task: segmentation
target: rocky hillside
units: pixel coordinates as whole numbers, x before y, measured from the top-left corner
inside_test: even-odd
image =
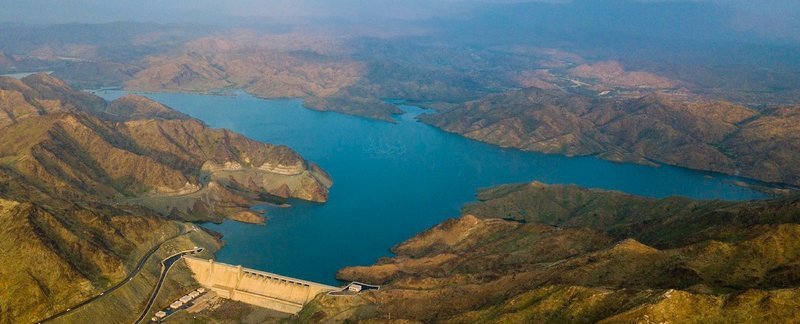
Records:
[[[287,147],[260,143],[226,130],[209,128],[201,122],[143,97],[130,95],[108,103],[96,96],[72,89],[63,82],[44,73],[19,80],[0,76],[0,249],[0,323],[34,322],[89,298],[123,280],[150,248],[163,241],[187,231],[187,225],[168,219],[218,221],[227,218],[260,223],[264,218],[249,211],[249,207],[259,201],[294,198],[321,202],[326,200],[331,181],[325,172]],[[214,250],[215,239],[209,233],[195,232],[189,240],[202,240],[207,248]]]
[[[395,257],[381,260],[373,266],[344,268],[338,274],[338,278],[384,285],[380,291],[353,297],[321,297],[303,311],[303,320],[348,320],[385,319],[436,322],[470,323],[475,322],[705,322],[790,321],[798,316],[800,246],[796,237],[800,232],[800,200],[793,198],[759,202],[694,201],[682,198],[650,199],[613,192],[532,183],[497,187],[479,193],[480,202],[467,206],[462,217],[449,220],[394,247]]]
[[[149,249],[157,244],[187,231],[186,225],[167,220],[150,210],[134,206],[114,206],[89,200],[74,200],[45,192],[8,168],[2,167],[0,171],[0,247],[3,251],[0,257],[0,323],[35,322],[74,305],[107,289],[125,278]],[[213,250],[217,249],[212,236],[204,232],[197,232],[193,237],[213,244],[204,245]]]
[[[3,131],[0,135],[0,160],[3,166],[50,194],[81,199],[96,199],[147,206],[167,215],[181,218],[214,220],[246,210],[253,200],[271,196],[302,199],[321,202],[326,200],[330,181],[323,171],[288,148],[256,142],[226,130],[209,129],[201,122],[140,96],[127,96],[107,104],[100,98],[71,89],[57,79],[44,75],[37,75],[20,80],[3,80],[2,92],[7,99],[0,109],[8,112],[2,117]]]
[[[610,98],[570,93],[565,91],[528,88],[494,95],[445,110],[438,114],[422,116],[422,120],[450,132],[493,144],[532,151],[570,155],[595,155],[615,161],[632,161],[640,163],[660,163],[743,176],[765,181],[800,185],[799,149],[800,141],[798,125],[800,114],[798,107],[787,107],[756,110],[726,102],[688,99],[665,95],[652,94],[637,98]]]
[[[0,323],[34,322],[73,305],[96,294],[123,279],[149,247],[178,233],[180,229],[176,224],[160,218],[133,216],[128,212],[109,208],[89,209],[79,206],[55,209],[28,202],[0,199],[0,247],[4,251],[0,257],[0,303]]]

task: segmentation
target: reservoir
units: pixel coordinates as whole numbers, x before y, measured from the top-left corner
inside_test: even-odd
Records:
[[[303,108],[301,100],[263,100],[244,94],[232,96],[211,96],[198,94],[142,93],[147,96],[199,119],[213,127],[230,129],[260,141],[289,146],[325,169],[335,181],[326,204],[293,201],[291,208],[266,207],[268,219],[266,226],[227,221],[222,224],[204,224],[209,228],[224,234],[225,247],[217,253],[218,261],[328,284],[337,284],[334,275],[338,269],[351,265],[370,265],[383,256],[389,256],[391,247],[448,218],[458,217],[461,205],[474,200],[476,189],[506,183],[537,181],[553,184],[575,184],[587,187],[610,189],[652,197],[679,195],[702,199],[741,200],[763,198],[762,194],[734,184],[739,178],[667,166],[655,167],[610,162],[591,157],[566,157],[505,149],[467,139],[418,122],[414,118],[425,111],[412,106],[400,106],[406,111],[395,124],[338,114],[313,111]],[[99,91],[98,95],[110,100],[126,94],[120,91]]]

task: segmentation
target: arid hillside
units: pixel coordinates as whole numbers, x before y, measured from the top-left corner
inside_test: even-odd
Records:
[[[393,251],[397,256],[380,260],[373,266],[344,268],[338,274],[338,278],[383,285],[380,291],[349,297],[322,296],[304,310],[301,320],[407,321],[468,323],[479,322],[676,322],[696,321],[713,322],[791,321],[797,319],[800,248],[795,237],[800,233],[800,204],[797,198],[758,202],[695,201],[683,198],[649,199],[614,192],[533,183],[497,187],[480,192],[479,202],[466,206],[462,217],[446,221],[396,246]]]
[[[327,189],[331,183],[324,171],[304,159],[289,148],[256,142],[226,130],[210,129],[201,122],[140,96],[126,96],[108,104],[98,97],[71,89],[62,82],[46,75],[33,75],[20,81],[4,77],[3,95],[8,99],[0,108],[7,112],[0,120],[5,127],[0,135],[0,160],[4,167],[50,194],[77,199],[100,199],[105,202],[128,203],[149,207],[163,214],[181,218],[218,220],[245,210],[256,200],[272,196],[279,198],[296,198],[321,202],[327,200]]]
[[[1,294],[0,323],[35,322],[93,296],[124,279],[150,247],[184,231],[182,225],[141,211],[127,210],[97,205],[88,206],[68,205],[54,207],[58,202],[50,202],[43,205],[1,198],[0,203],[0,242],[3,252],[0,256],[0,280]],[[214,242],[213,238],[207,233],[198,233],[196,237],[204,237],[207,242]],[[5,197],[7,193],[3,189],[1,194]],[[2,177],[4,182],[12,179]]]
[[[532,151],[570,155],[595,155],[613,161],[667,164],[737,175],[765,181],[800,185],[800,170],[796,161],[800,160],[800,130],[796,126],[800,120],[800,110],[796,106],[755,109],[722,101],[692,99],[662,94],[652,94],[634,98],[609,98],[577,94],[565,91],[528,88],[495,95],[444,110],[437,114],[423,115],[423,121],[448,131],[493,144]]]
[[[125,278],[150,247],[187,232],[189,226],[176,220],[220,221],[225,218],[258,223],[264,218],[248,209],[257,202],[295,198],[321,202],[326,200],[331,181],[325,172],[287,147],[260,143],[226,130],[209,128],[201,122],[141,96],[127,96],[109,103],[96,96],[72,89],[60,80],[44,74],[36,74],[19,80],[0,76],[0,226],[0,246],[3,250],[0,263],[0,323],[34,322],[94,296]],[[210,233],[195,231],[181,239],[216,250],[220,245]],[[138,307],[139,300],[126,300],[126,307]]]
[[[399,98],[422,101],[461,101],[475,98],[484,91],[462,73],[446,69],[420,69],[411,64],[401,65],[382,59],[360,58],[353,46],[359,41],[350,32],[339,35],[323,32],[261,33],[249,30],[237,30],[193,40],[167,53],[148,57],[140,63],[142,68],[129,79],[125,79],[124,86],[131,89],[157,91],[215,92],[240,89],[261,98],[306,98],[306,105],[316,110],[331,111],[393,122],[393,115],[400,113],[399,109],[381,100],[385,98]]]

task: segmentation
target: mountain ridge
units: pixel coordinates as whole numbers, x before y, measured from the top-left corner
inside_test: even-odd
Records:
[[[89,93],[74,90],[60,80],[45,74],[37,74],[18,80],[0,76],[0,240],[0,289],[0,323],[35,321],[72,306],[103,291],[126,277],[149,248],[184,232],[177,246],[202,244],[211,253],[222,245],[211,233],[191,228],[184,221],[220,221],[228,219],[259,223],[265,218],[249,210],[254,204],[294,198],[324,203],[332,182],[326,172],[287,147],[257,142],[228,130],[212,129],[200,121],[144,97],[129,95],[109,103]],[[122,296],[118,306],[125,309],[138,307],[135,298]]]
[[[568,156],[593,155],[613,161],[649,164],[659,163],[741,176],[768,182],[800,185],[800,170],[792,163],[800,141],[795,130],[795,119],[800,118],[797,107],[782,107],[757,110],[728,102],[677,98],[664,94],[651,94],[635,98],[604,98],[570,93],[565,91],[528,88],[494,95],[443,110],[436,114],[421,115],[420,120],[449,132],[496,145],[546,153],[563,154]]]
[[[34,114],[9,118],[1,138],[0,155],[7,166],[33,182],[43,182],[59,190],[59,194],[85,192],[107,198],[143,198],[160,195],[181,196],[208,189],[203,179],[207,178],[216,182],[221,213],[236,214],[259,194],[292,197],[321,202],[327,200],[327,188],[332,183],[323,171],[287,147],[258,143],[226,130],[212,130],[201,122],[141,96],[129,95],[116,100],[107,105],[99,98],[83,93],[77,93],[57,79],[43,75],[23,79],[20,83],[29,87],[16,86],[4,91],[27,90],[21,96],[39,106],[42,100],[48,100],[53,107]],[[220,174],[238,171],[240,181],[248,186],[235,186],[226,179],[218,179]],[[30,97],[42,91],[27,91],[35,87],[48,90],[50,100]],[[226,207],[225,196],[231,198],[249,190],[254,193],[235,199],[236,203]],[[162,206],[161,212],[170,214],[176,206]],[[88,109],[79,104],[83,102],[101,102]],[[209,164],[237,166],[226,168],[205,168]],[[182,205],[200,203],[202,200],[189,199]],[[286,168],[294,170],[294,174],[284,174],[279,171]],[[177,213],[190,213],[190,208],[178,208]],[[210,211],[209,218],[214,213],[212,206],[202,206]],[[3,107],[19,107],[12,104]],[[288,192],[282,188],[288,184]],[[252,185],[250,180],[259,180]],[[54,84],[59,87],[46,87]]]
[[[381,285],[381,289],[348,298],[320,296],[301,313],[299,321],[388,321],[465,323],[472,322],[522,322],[555,321],[581,322],[746,321],[779,321],[797,319],[793,307],[800,292],[797,286],[800,252],[796,237],[800,232],[800,204],[797,197],[745,202],[699,201],[678,197],[659,199],[639,197],[618,192],[533,182],[500,186],[481,191],[475,203],[465,206],[460,217],[447,220],[395,246],[393,257],[379,259],[375,265],[346,267],[337,273],[337,278]]]

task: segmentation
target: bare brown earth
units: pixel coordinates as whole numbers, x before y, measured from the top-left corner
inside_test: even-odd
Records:
[[[34,322],[78,303],[114,285],[126,276],[150,247],[185,230],[185,225],[169,219],[219,221],[227,217],[250,222],[263,222],[262,216],[246,212],[252,205],[274,196],[322,202],[326,200],[331,181],[325,172],[287,147],[260,143],[226,130],[209,128],[201,122],[141,96],[127,96],[110,103],[88,93],[74,90],[61,81],[45,74],[37,74],[18,80],[0,76],[0,250],[0,323]],[[207,243],[217,240],[207,233],[199,233],[194,237]],[[139,300],[126,300],[126,307],[137,307]]]
[[[353,35],[349,33],[338,35],[332,33],[299,31],[282,34],[261,33],[247,30],[236,30],[200,38],[189,42],[165,54],[151,56],[139,64],[143,67],[124,83],[125,88],[154,91],[217,92],[235,89],[242,89],[253,95],[264,98],[306,98],[305,104],[314,110],[331,111],[392,122],[393,115],[403,112],[393,105],[383,102],[383,98],[398,98],[429,101],[436,100],[450,101],[477,98],[475,89],[465,89],[463,75],[458,73],[440,73],[393,64],[356,59],[350,44]]]
[[[285,146],[277,146],[256,142],[226,130],[210,129],[201,122],[140,96],[126,96],[107,105],[102,99],[89,94],[72,90],[58,80],[45,75],[36,75],[19,81],[3,79],[10,84],[3,92],[8,99],[2,109],[7,112],[0,123],[7,125],[0,136],[0,154],[5,167],[48,192],[77,198],[100,197],[124,203],[129,200],[175,217],[190,215],[214,219],[245,209],[260,195],[278,195],[322,202],[326,200],[330,181],[324,172]],[[175,204],[162,204],[157,201],[174,197]],[[48,97],[34,96],[39,93],[53,93]]]
[[[243,210],[228,217],[237,221],[247,223],[258,224],[262,224],[265,222],[265,218],[259,214],[255,212],[248,210]]]
[[[383,285],[380,290],[353,297],[321,296],[303,310],[300,320],[376,322],[599,322],[790,322],[797,319],[800,246],[796,238],[800,231],[800,205],[797,198],[758,202],[695,201],[683,198],[649,199],[613,192],[532,183],[497,187],[479,193],[480,202],[467,206],[462,217],[449,220],[394,247],[395,257],[383,259],[373,266],[344,268],[338,274],[338,278]]]
[[[45,194],[3,169],[0,174],[0,247],[4,251],[0,255],[0,303],[0,323],[35,322],[74,305],[97,294],[124,279],[149,248],[185,230],[181,224],[163,218],[148,210],[132,208],[117,208],[93,202],[75,203]],[[198,233],[199,237],[214,241],[207,233]]]
[[[264,34],[251,31],[234,31],[221,35],[214,35],[191,41],[167,55],[149,57],[144,63],[144,68],[125,83],[126,87],[139,90],[204,92],[228,89],[242,89],[254,95],[265,98],[308,97],[328,97],[357,82],[366,72],[366,65],[342,56],[341,37],[300,33],[285,34]]]
[[[574,77],[590,79],[595,79],[597,83],[607,85],[607,89],[612,90],[617,87],[660,89],[672,88],[676,86],[676,82],[669,79],[652,73],[640,71],[626,71],[624,67],[617,61],[605,61],[592,64],[582,64],[569,70],[569,75]]]
[[[800,138],[797,126],[800,119],[800,109],[796,107],[767,108],[758,110],[722,101],[690,100],[665,94],[653,94],[637,98],[607,98],[580,95],[563,91],[528,88],[494,95],[445,110],[438,114],[422,116],[422,120],[450,132],[458,133],[470,138],[506,147],[513,147],[531,151],[570,155],[595,155],[615,161],[654,162],[737,175],[764,181],[800,185],[800,165],[794,162],[800,160]]]

